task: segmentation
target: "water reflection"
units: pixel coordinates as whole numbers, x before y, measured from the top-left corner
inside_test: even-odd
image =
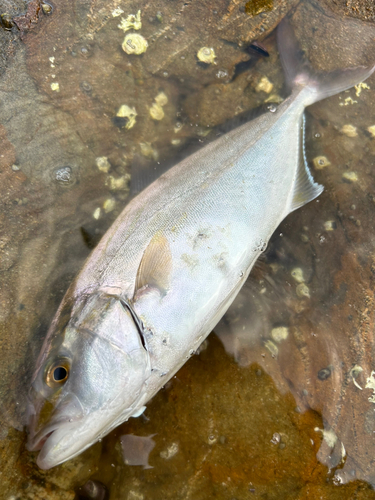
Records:
[[[278,498],[294,490],[296,498],[321,488],[334,499],[335,485],[325,482],[327,471],[316,462],[315,453],[329,468],[339,466],[336,477],[345,482],[356,477],[374,483],[373,448],[374,417],[373,408],[373,217],[374,191],[372,165],[375,152],[372,78],[367,84],[308,109],[307,154],[316,179],[327,187],[319,202],[308,205],[288,218],[273,239],[266,256],[226,317],[216,330],[240,365],[233,363],[214,338],[153,401],[143,417],[133,420],[73,461],[47,473],[37,470],[33,456],[24,451],[24,435],[12,428],[22,429],[24,389],[28,387],[30,372],[49,323],[62,296],[98,238],[108,228],[129,197],[129,176],[135,153],[162,164],[193,137],[197,142],[215,137],[213,127],[282,94],[282,77],[272,36],[264,40],[293,2],[274,2],[273,10],[252,17],[225,2],[197,6],[183,3],[100,4],[90,11],[80,2],[73,11],[70,2],[61,2],[48,18],[40,18],[32,34],[25,32],[22,43],[12,31],[7,32],[17,50],[1,79],[0,161],[3,199],[1,248],[1,354],[0,381],[2,432],[2,484],[6,495],[71,499],[90,478],[109,489],[110,498],[245,498],[250,492],[257,497]],[[322,70],[367,63],[373,52],[373,26],[323,15],[321,6],[304,3],[295,13],[297,33],[312,62]],[[149,461],[154,469],[145,471],[123,465],[119,436],[131,433],[141,437],[157,433]],[[136,60],[124,55],[121,46],[124,33],[116,27],[122,18],[139,10],[142,14],[142,34],[150,40],[148,50]],[[204,46],[215,48],[217,65],[200,66],[195,54]],[[249,55],[245,47],[259,37],[270,55],[268,59]],[[367,499],[374,495],[362,484],[337,490],[348,497],[358,490]],[[155,119],[155,102],[162,91],[169,99],[162,107],[163,120]],[[264,372],[271,375],[282,397]],[[304,27],[314,26],[315,35]],[[323,421],[309,407],[323,415]]]

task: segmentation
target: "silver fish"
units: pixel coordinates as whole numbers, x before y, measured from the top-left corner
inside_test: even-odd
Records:
[[[279,30],[279,43],[282,62],[292,88],[291,95],[277,108],[223,136],[172,168],[130,202],[102,239],[67,292],[51,325],[38,360],[30,391],[30,419],[29,450],[41,450],[36,461],[41,468],[48,469],[77,455],[132,416],[139,416],[145,405],[191,356],[224,314],[248,277],[252,267],[280,222],[292,211],[318,196],[324,188],[314,182],[305,161],[303,137],[303,114],[305,106],[346,89],[367,78],[375,68],[355,68],[318,77],[305,63],[300,61],[291,28],[283,22]]]

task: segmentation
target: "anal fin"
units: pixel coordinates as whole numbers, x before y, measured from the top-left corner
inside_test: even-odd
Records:
[[[315,182],[308,166],[305,153],[305,118],[303,114],[301,129],[299,155],[299,163],[295,181],[292,201],[290,209],[290,212],[297,209],[311,201],[320,195],[324,189],[323,186]]]

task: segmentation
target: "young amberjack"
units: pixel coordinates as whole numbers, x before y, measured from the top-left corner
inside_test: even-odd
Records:
[[[102,239],[67,292],[49,330],[38,360],[30,391],[30,421],[29,450],[40,450],[37,462],[41,468],[50,468],[77,455],[131,416],[139,415],[148,401],[167,382],[195,351],[224,314],[247,278],[252,267],[280,222],[292,211],[314,199],[324,188],[314,182],[305,160],[303,114],[306,106],[344,90],[366,79],[375,68],[360,67],[323,75],[317,74],[302,60],[290,26],[283,21],[278,32],[280,54],[292,94],[279,107],[271,106],[269,112],[219,138],[172,168],[131,201]]]

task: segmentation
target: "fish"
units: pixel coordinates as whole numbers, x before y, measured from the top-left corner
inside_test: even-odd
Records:
[[[324,187],[315,182],[307,165],[304,148],[304,109],[313,103],[347,89],[364,80],[374,71],[375,67],[356,67],[319,76],[301,55],[289,21],[283,21],[278,28],[279,53],[291,94],[278,106],[270,104],[268,112],[220,137],[174,166],[131,200],[95,248],[67,291],[46,335],[32,378],[28,399],[28,451],[39,451],[36,464],[43,469],[48,469],[76,456],[128,419],[142,414],[148,402],[195,352],[225,313],[246,281],[255,262],[266,248],[269,238],[287,215],[320,195]]]

